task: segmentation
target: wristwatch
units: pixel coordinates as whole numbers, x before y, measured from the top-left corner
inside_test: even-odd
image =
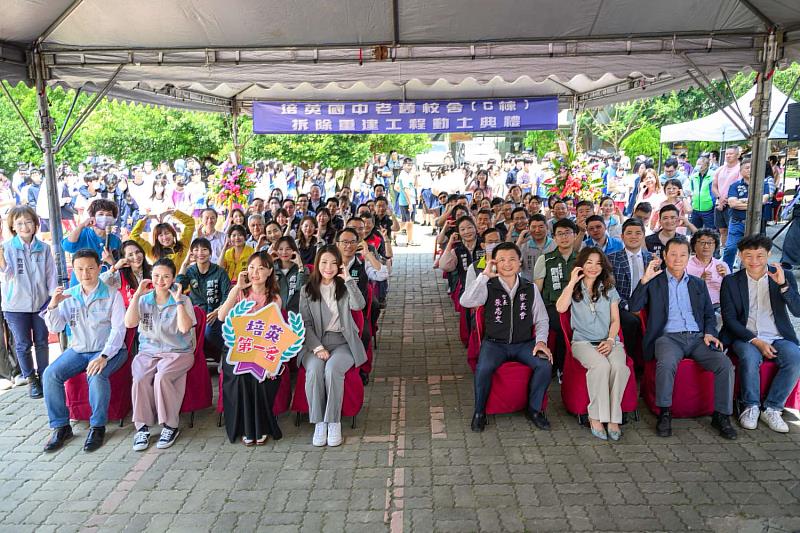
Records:
[[[106,360],[108,359],[108,355],[104,354],[102,354],[101,352],[100,357]]]

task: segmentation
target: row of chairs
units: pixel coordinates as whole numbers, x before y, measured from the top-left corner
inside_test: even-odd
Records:
[[[693,360],[687,358],[680,361],[676,375],[673,396],[672,415],[677,418],[690,418],[711,415],[714,410],[714,382],[712,373],[704,369]],[[509,362],[500,366],[493,377],[492,386],[486,409],[487,414],[502,414],[520,411],[526,407],[528,384],[532,370],[524,364]],[[586,370],[572,355],[572,332],[570,312],[560,314],[560,324],[565,338],[566,348],[561,388],[562,400],[568,412],[577,416],[580,422],[585,422],[588,412],[589,397],[586,382]],[[483,306],[473,311],[473,329],[469,331],[466,344],[468,364],[474,372],[477,365],[483,333]],[[622,411],[632,417],[639,420],[638,405],[639,394],[632,358],[626,355],[626,362],[631,372],[622,400]],[[657,415],[661,409],[655,403],[655,386],[656,360],[645,362],[641,386],[641,394],[649,410]],[[777,363],[765,360],[760,367],[761,399],[763,400],[778,370]],[[800,380],[785,403],[787,408],[800,409]],[[647,311],[642,311],[640,315],[643,331],[646,326]],[[739,397],[740,383],[737,373],[735,388],[735,397]],[[462,317],[469,311],[459,306],[455,308]],[[554,344],[554,337],[552,332],[548,342],[552,351]],[[738,360],[730,348],[729,353],[735,364]]]
[[[204,351],[204,334],[206,322],[206,313],[196,305],[194,309],[197,321],[195,330],[196,342],[193,365],[187,374],[186,390],[180,413],[190,413],[190,428],[194,425],[195,412],[212,406],[212,386]],[[372,372],[373,347],[377,332],[377,322],[365,321],[363,311],[352,311],[352,315],[361,335],[365,327],[371,328],[373,342],[369,344],[367,351],[367,361],[363,366],[350,368],[345,376],[344,396],[342,416],[352,417],[351,427],[355,427],[356,419],[364,403],[364,385],[359,371]],[[121,428],[132,409],[131,387],[132,383],[131,363],[137,350],[136,341],[136,328],[129,328],[126,334],[125,345],[130,355],[124,365],[109,378],[111,391],[108,413],[109,420],[118,420]],[[272,410],[278,416],[290,410],[296,414],[296,426],[300,421],[301,415],[309,412],[305,389],[305,369],[296,365],[292,359],[280,377],[281,382]],[[71,420],[89,420],[91,413],[87,379],[85,372],[69,379],[65,384],[66,398]],[[219,427],[222,423],[223,405],[222,372],[219,372],[217,409]],[[372,296],[376,287],[369,285],[369,299],[366,316],[371,316]],[[296,375],[295,391],[292,396],[291,375]]]

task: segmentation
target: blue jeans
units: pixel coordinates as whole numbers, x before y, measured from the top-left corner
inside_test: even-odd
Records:
[[[49,332],[44,320],[37,313],[23,312],[11,312],[5,311],[4,315],[13,336],[15,352],[23,377],[27,378],[36,374],[33,364],[31,349],[35,345],[36,361],[36,366],[39,376],[42,376],[49,363],[49,349],[48,340]]]
[[[543,359],[533,354],[533,349],[536,343],[534,340],[527,342],[508,344],[498,343],[484,338],[482,343],[474,378],[475,398],[475,413],[485,414],[485,408],[491,388],[493,374],[503,363],[514,361],[527,365],[534,371],[529,383],[528,409],[534,411],[541,411],[545,393],[551,379],[552,365],[547,359]]]
[[[698,211],[696,210],[692,212],[690,218],[690,222],[698,228],[698,229],[705,228],[715,229],[716,227],[714,219],[715,217],[714,209],[708,211]]]
[[[764,402],[764,407],[778,410],[782,410],[789,394],[800,378],[800,346],[788,340],[783,339],[774,341],[772,345],[777,351],[777,357],[771,360],[777,364],[779,369],[772,382]],[[757,406],[761,404],[760,391],[760,367],[763,360],[761,352],[751,343],[737,340],[733,344],[733,349],[739,359],[738,369],[740,376],[741,389],[740,396],[744,407]]]
[[[69,424],[69,413],[66,403],[64,384],[70,378],[86,370],[89,362],[98,356],[101,352],[85,353],[79,353],[70,348],[64,352],[46,370],[43,377],[44,398],[51,428],[55,429]],[[109,358],[105,367],[101,373],[88,377],[89,401],[92,410],[92,414],[89,422],[91,427],[101,427],[106,425],[111,391],[109,377],[124,364],[128,356],[127,350],[124,346],[114,357]]]
[[[729,267],[732,272],[737,253],[737,245],[744,235],[745,226],[743,221],[738,221],[731,219],[728,229],[728,234],[725,248],[723,254],[723,260]]]

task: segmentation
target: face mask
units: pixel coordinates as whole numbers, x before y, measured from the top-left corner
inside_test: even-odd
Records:
[[[489,243],[485,245],[485,251],[486,257],[491,257],[491,255],[493,251],[496,247],[498,243]]]
[[[116,222],[116,218],[111,216],[104,215],[100,215],[95,217],[95,224],[98,229],[104,230],[110,227]]]

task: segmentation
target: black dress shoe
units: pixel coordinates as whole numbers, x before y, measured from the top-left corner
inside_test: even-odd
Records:
[[[738,435],[736,430],[731,424],[729,416],[718,412],[715,412],[712,416],[711,426],[719,430],[719,435],[728,440],[736,440]]]
[[[70,425],[66,425],[58,428],[55,428],[50,438],[44,447],[44,452],[52,452],[61,448],[67,440],[71,439],[74,435]]]
[[[486,415],[481,413],[476,413],[473,417],[471,424],[472,431],[477,432],[481,432],[484,430],[486,423]]]
[[[29,382],[29,394],[30,398],[35,399],[39,399],[43,398],[43,391],[41,383],[39,377],[33,374],[28,378]]]
[[[527,418],[538,428],[544,430],[550,430],[551,426],[549,421],[544,413],[540,411],[530,410],[526,412]]]
[[[103,426],[101,427],[90,427],[84,446],[84,452],[92,452],[98,449],[103,445],[106,428]]]
[[[670,409],[662,409],[658,417],[656,432],[659,437],[668,437],[672,436],[671,419],[672,419]]]

